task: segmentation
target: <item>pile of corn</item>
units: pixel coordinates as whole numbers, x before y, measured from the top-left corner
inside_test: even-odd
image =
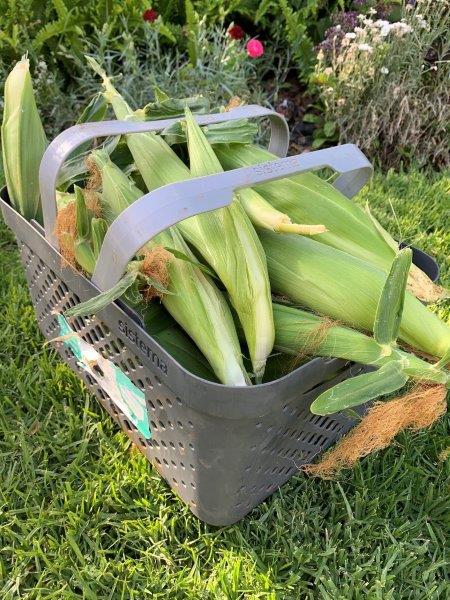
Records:
[[[411,263],[411,250],[402,250],[371,214],[345,198],[335,187],[311,172],[238,191],[229,206],[188,218],[148,241],[130,263],[119,284],[99,296],[66,312],[67,317],[93,313],[120,297],[141,313],[150,334],[192,372],[230,386],[254,385],[267,380],[266,366],[275,357],[282,366],[279,376],[296,367],[299,361],[317,356],[341,358],[371,366],[375,370],[343,383],[319,396],[311,408],[319,414],[332,413],[400,389],[409,379],[449,386],[450,327],[423,303],[443,299],[447,294]],[[93,273],[107,229],[122,212],[145,193],[167,184],[276,159],[270,153],[251,143],[252,126],[246,122],[201,128],[188,108],[206,110],[203,99],[172,100],[157,89],[156,101],[141,110],[132,110],[94,59],[87,60],[102,80],[102,91],[82,114],[80,121],[104,119],[107,105],[118,120],[142,120],[177,115],[181,122],[161,134],[142,133],[123,136],[120,140],[97,140],[95,148],[83,147],[68,159],[59,181],[57,234],[63,257],[72,265],[88,275]],[[38,184],[38,167],[47,143],[34,99],[28,61],[22,58],[6,80],[2,133],[3,162],[10,204],[27,219],[42,220]]]

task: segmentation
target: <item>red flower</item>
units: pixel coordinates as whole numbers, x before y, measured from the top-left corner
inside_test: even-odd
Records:
[[[155,9],[151,8],[144,11],[142,16],[144,20],[145,21],[149,22],[153,22],[157,19],[158,15],[158,13]]]
[[[249,57],[253,58],[257,58],[263,55],[264,53],[264,48],[263,43],[256,39],[252,39],[247,42],[246,47],[247,53]]]
[[[245,33],[242,27],[238,25],[234,25],[228,29],[228,33],[231,38],[235,40],[239,40],[243,38],[245,34]]]

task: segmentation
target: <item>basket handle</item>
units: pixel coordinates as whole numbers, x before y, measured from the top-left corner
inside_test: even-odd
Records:
[[[59,172],[65,160],[78,146],[95,138],[133,133],[152,132],[160,131],[173,124],[180,121],[180,117],[162,120],[137,122],[133,121],[119,121],[115,120],[75,125],[64,131],[53,140],[45,152],[40,165],[39,176],[40,193],[42,201],[45,236],[47,240],[55,249],[59,250],[59,243],[54,233],[57,213],[56,200],[56,184]],[[222,113],[217,113],[206,115],[194,115],[199,125],[207,125],[239,119],[265,117],[269,119],[271,127],[271,135],[268,147],[269,151],[276,155],[281,157],[286,155],[289,142],[289,130],[285,119],[279,114],[271,110],[258,105],[247,105]]]
[[[293,175],[302,172],[328,167],[341,174],[333,184],[346,196],[351,197],[359,191],[372,175],[373,169],[369,161],[356,145],[347,144],[339,146],[280,159],[216,174],[187,180],[164,186],[144,195],[122,212],[110,226],[104,239],[93,276],[91,281],[102,291],[107,290],[118,282],[132,257],[151,239],[157,234],[180,221],[192,216],[226,206],[230,204],[235,190]]]

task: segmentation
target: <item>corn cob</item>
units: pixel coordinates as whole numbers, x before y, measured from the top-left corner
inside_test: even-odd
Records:
[[[242,362],[241,352],[231,313],[223,296],[209,277],[194,264],[174,257],[168,264],[169,278],[168,286],[171,294],[163,295],[162,302],[167,310],[195,342],[206,357],[221,382],[230,385],[245,385],[249,382]],[[101,200],[103,218],[110,223],[125,209],[143,194],[119,168],[114,165],[107,154],[102,151],[94,151],[90,157],[101,174],[102,185]],[[151,250],[159,246],[170,248],[179,251],[195,263],[195,258],[175,226],[161,233],[148,243],[145,250]]]
[[[385,273],[373,265],[353,256],[309,238],[287,234],[277,234],[261,229],[258,233],[266,253],[270,279],[274,291],[284,295],[319,313],[341,321],[357,329],[373,331],[377,306],[386,278]],[[406,293],[402,320],[400,325],[399,338],[407,344],[432,356],[442,357],[450,347],[450,327],[442,321],[410,293]]]
[[[273,206],[280,211],[288,215],[292,220],[307,224],[322,223],[328,230],[316,239],[322,243],[344,251],[354,256],[367,261],[387,272],[398,248],[398,244],[393,239],[371,215],[342,195],[336,188],[312,173],[305,173],[255,186],[255,190]],[[235,144],[231,146],[218,145],[213,148],[225,169],[237,168],[278,159],[273,154],[255,145],[241,145]],[[432,282],[418,267],[412,264],[408,280],[408,290],[420,299],[431,302],[444,298],[447,292]]]
[[[308,355],[339,358],[379,368],[393,361],[400,361],[403,365],[403,369],[406,375],[416,379],[446,384],[449,380],[449,373],[411,354],[396,348],[387,356],[382,345],[372,338],[362,333],[340,325],[327,319],[294,307],[273,303],[275,326],[275,348],[284,353],[296,356],[303,355]]]
[[[15,66],[7,77],[5,84],[3,120],[1,130],[3,163],[7,189],[12,206],[26,219],[36,219],[42,223],[42,215],[40,201],[38,173],[41,160],[47,145],[47,141],[38,112],[34,96],[29,68],[29,60],[24,56]]]

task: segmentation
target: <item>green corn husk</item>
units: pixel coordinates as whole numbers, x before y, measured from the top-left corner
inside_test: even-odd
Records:
[[[266,253],[270,279],[273,291],[284,295],[314,311],[343,322],[357,329],[373,331],[378,302],[386,280],[386,274],[376,267],[358,258],[309,238],[287,234],[277,234],[261,229],[258,233]],[[450,327],[442,321],[411,294],[407,293],[398,337],[409,345],[430,355],[439,357],[444,355],[450,345]]]
[[[267,357],[272,350],[274,333],[270,291],[265,257],[255,232],[238,201],[234,199],[229,207],[209,213],[202,214],[179,223],[179,227],[184,237],[198,249],[208,263],[213,267],[228,291],[230,300],[240,319],[248,345],[254,371],[257,378],[262,377]],[[191,171],[192,175],[197,176],[213,174],[221,171],[220,165],[199,126],[187,110],[187,134]]]
[[[275,208],[289,216],[295,222],[310,224],[319,223],[324,225],[328,230],[316,239],[322,243],[333,247],[374,264],[387,273],[399,246],[371,214],[350,201],[334,187],[314,174],[309,172],[255,186],[254,189]],[[262,148],[254,145],[220,145],[213,147],[222,165],[227,169],[238,168],[274,160],[279,158]],[[408,290],[423,301],[436,301],[446,296],[446,291],[436,285],[413,263],[410,270]]]
[[[208,263],[216,272],[229,293],[233,305],[236,309],[243,325],[255,375],[258,380],[262,377],[266,360],[272,348],[274,335],[269,283],[264,254],[251,224],[239,203],[234,202],[232,206],[216,211],[199,215],[183,221],[177,225],[182,234],[203,256]],[[189,170],[162,138],[152,133],[144,133],[125,136],[135,163],[149,191],[170,183],[184,180],[192,177]],[[111,104],[118,119],[130,119],[141,120],[146,117],[142,111],[133,112],[95,61],[88,59],[89,63],[102,78],[105,91],[105,97]]]
[[[42,223],[42,211],[40,202],[39,183],[38,175],[40,163],[47,145],[47,141],[37,108],[34,96],[29,68],[29,60],[25,56],[15,66],[9,74],[5,83],[3,121],[1,129],[3,165],[6,183],[11,204],[27,220],[35,219]]]
[[[445,384],[450,380],[450,374],[443,369],[430,364],[410,353],[405,352],[395,347],[388,356],[382,344],[377,343],[375,339],[355,330],[336,324],[330,323],[328,319],[293,307],[274,303],[273,307],[275,324],[275,348],[284,353],[296,356],[309,355],[339,358],[378,368],[392,362],[398,362],[402,364],[404,373],[408,376],[416,379]]]
[[[170,283],[169,288],[171,294],[163,295],[162,302],[166,309],[189,335],[206,357],[221,382],[230,385],[247,385],[248,378],[243,365],[240,347],[230,310],[223,296],[209,277],[193,264],[195,258],[175,226],[157,235],[145,248],[149,250],[157,246],[172,248],[189,257],[193,262],[173,258],[168,265]],[[93,151],[91,158],[101,174],[102,182],[101,202],[103,218],[109,223],[143,194],[119,168],[114,165],[107,154],[101,151]]]

